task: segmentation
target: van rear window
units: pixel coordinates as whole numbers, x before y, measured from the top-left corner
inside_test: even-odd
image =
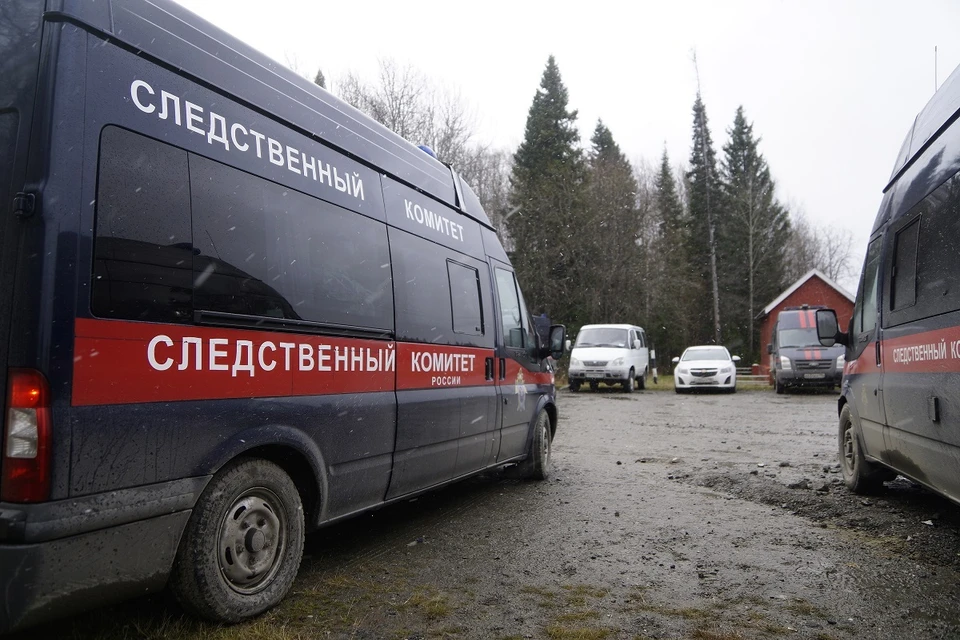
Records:
[[[192,255],[188,168],[187,152],[116,127],[107,127],[101,136],[92,302],[93,313],[99,317],[164,322],[189,322],[192,318]]]

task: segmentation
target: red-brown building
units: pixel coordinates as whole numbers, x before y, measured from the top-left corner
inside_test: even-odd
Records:
[[[845,331],[852,316],[855,297],[831,280],[818,270],[814,269],[805,274],[762,310],[758,317],[761,322],[760,329],[761,353],[766,354],[767,345],[771,343],[773,326],[776,322],[779,312],[787,307],[799,307],[803,305],[828,307],[836,310],[840,329]],[[769,357],[763,357],[760,366],[760,375],[769,375],[770,369]]]

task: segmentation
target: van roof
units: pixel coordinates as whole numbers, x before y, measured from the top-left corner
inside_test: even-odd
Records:
[[[902,145],[885,191],[906,171],[909,166],[960,114],[960,66],[958,66],[943,83],[916,117],[908,132]]]
[[[278,120],[414,187],[463,212],[489,228],[490,222],[473,193],[465,194],[464,201],[459,201],[454,173],[444,164],[334,95],[288,69],[171,0],[109,0],[103,3],[84,0],[49,0],[46,19],[79,23],[142,56],[151,58],[162,65],[192,77],[211,88],[224,92],[253,109]]]

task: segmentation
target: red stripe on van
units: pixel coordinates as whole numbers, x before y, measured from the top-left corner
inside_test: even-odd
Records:
[[[77,318],[75,326],[74,365],[72,404],[76,406],[191,400],[294,396],[373,392],[412,389],[495,385],[494,380],[486,380],[486,358],[494,358],[494,349],[395,342],[380,340],[326,337],[290,333]],[[524,383],[553,384],[553,374],[524,371]],[[522,366],[508,359],[507,377],[501,384],[515,384]]]
[[[801,311],[798,314],[801,329],[802,328],[809,328],[805,312]]]
[[[817,328],[816,313],[814,310],[811,310],[806,312],[808,315],[808,322],[810,328]]]

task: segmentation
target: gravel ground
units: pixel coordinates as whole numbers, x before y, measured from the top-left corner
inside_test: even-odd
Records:
[[[841,483],[836,452],[836,394],[776,394],[770,391],[693,395],[603,390],[560,394],[561,423],[553,447],[553,476],[546,482],[520,481],[503,472],[492,473],[324,530],[308,538],[304,563],[292,593],[281,606],[251,623],[225,629],[192,621],[163,596],[138,600],[33,630],[28,636],[191,638],[686,638],[722,640],[741,638],[951,638],[960,636],[960,508],[898,478],[883,494],[867,498],[849,493]]]

